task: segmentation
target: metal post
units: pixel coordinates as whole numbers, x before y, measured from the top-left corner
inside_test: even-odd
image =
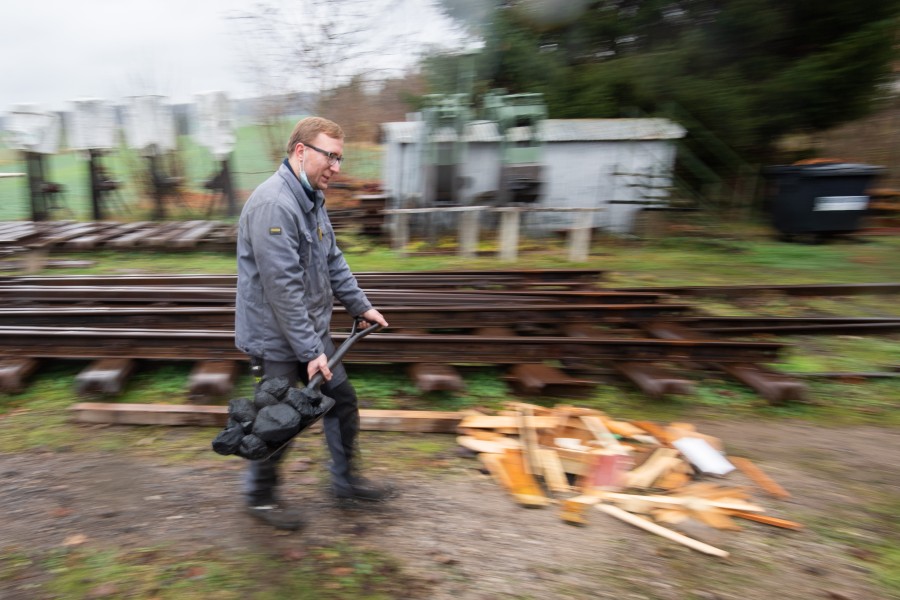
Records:
[[[230,171],[229,158],[225,158],[221,163],[222,168],[221,175],[222,193],[226,200],[226,216],[233,217],[238,215],[235,193]]]
[[[100,222],[103,218],[102,199],[102,192],[100,189],[100,175],[102,169],[99,163],[100,157],[100,151],[92,149],[89,152],[89,171],[93,219]]]
[[[40,153],[26,151],[24,152],[26,163],[32,216],[32,220],[36,222],[46,220],[48,216],[48,208],[46,200],[46,196],[42,188],[44,182],[43,157]]]
[[[153,220],[161,220],[165,218],[163,182],[164,175],[159,170],[159,157],[155,153],[148,155],[148,159],[150,166],[150,171],[153,189],[155,204],[153,215]]]

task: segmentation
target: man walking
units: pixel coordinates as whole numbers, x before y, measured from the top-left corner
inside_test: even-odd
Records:
[[[287,157],[272,176],[259,185],[244,205],[238,224],[237,253],[236,344],[267,377],[287,377],[292,383],[307,382],[319,371],[325,379],[321,392],[337,401],[323,420],[327,444],[331,457],[330,469],[333,492],[338,499],[381,500],[390,494],[389,486],[379,486],[359,476],[356,452],[359,418],[357,395],[340,363],[329,369],[327,363],[335,348],[329,332],[334,297],[355,317],[387,327],[388,323],[362,292],[335,240],[334,231],[324,206],[324,193],[332,177],[339,172],[343,161],[343,131],[335,122],[319,117],[306,117],[296,124],[287,145]],[[269,459],[250,462],[245,481],[245,497],[250,514],[277,528],[292,530],[303,525],[299,513],[286,508],[278,499],[279,465],[284,451]]]

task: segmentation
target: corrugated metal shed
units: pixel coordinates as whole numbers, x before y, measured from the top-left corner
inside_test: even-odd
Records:
[[[655,119],[606,119],[544,120],[539,126],[543,148],[544,184],[540,205],[550,207],[602,208],[603,212],[593,213],[592,226],[618,232],[629,232],[636,216],[644,205],[666,204],[676,152],[675,140],[684,136],[687,130],[670,120]],[[529,223],[529,227],[548,230],[566,228],[576,219],[585,219],[571,215],[550,213]]]
[[[537,131],[541,142],[542,185],[538,206],[549,208],[603,208],[602,213],[576,213],[544,212],[527,214],[523,226],[530,231],[548,231],[567,228],[573,223],[590,219],[593,226],[614,231],[629,231],[643,204],[663,204],[667,201],[676,151],[675,140],[687,134],[683,127],[666,119],[554,119],[541,121]],[[385,143],[383,174],[384,190],[393,197],[393,207],[417,206],[426,199],[424,171],[424,121],[383,123],[381,140]],[[467,124],[462,136],[466,147],[459,170],[459,201],[463,204],[481,204],[486,195],[499,190],[501,138],[496,123],[489,121],[474,121]]]
[[[468,143],[460,173],[461,179],[460,199],[462,204],[476,205],[482,203],[482,197],[486,194],[495,193],[499,187],[500,157],[499,145],[502,138],[496,123],[492,121],[474,121],[467,124],[462,138]]]
[[[385,147],[382,156],[382,182],[385,190],[390,196],[390,208],[405,208],[418,205],[423,195],[423,152],[424,122],[420,120],[385,123],[381,124],[380,140]]]

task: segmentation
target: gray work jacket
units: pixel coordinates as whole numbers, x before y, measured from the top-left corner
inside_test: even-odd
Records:
[[[272,361],[309,361],[323,353],[329,356],[335,351],[329,332],[334,297],[354,316],[358,316],[373,307],[359,286],[335,240],[334,231],[324,206],[324,195],[320,190],[311,197],[289,167],[283,163],[276,172],[256,189],[244,205],[239,221],[237,239],[237,264],[238,270],[235,321],[236,347],[249,355]],[[347,376],[340,366],[334,373],[333,383],[341,383]]]

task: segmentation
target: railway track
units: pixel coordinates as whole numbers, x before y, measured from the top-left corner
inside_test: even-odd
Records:
[[[615,371],[651,395],[687,392],[691,382],[660,367],[659,362],[718,369],[744,382],[775,402],[800,396],[801,385],[758,365],[776,361],[782,342],[725,338],[824,333],[888,333],[900,330],[900,318],[844,318],[709,317],[701,314],[689,304],[672,301],[672,294],[685,288],[611,290],[597,287],[603,276],[599,270],[558,270],[359,273],[358,278],[372,300],[390,317],[391,331],[373,335],[345,359],[349,362],[409,364],[421,381],[431,381],[456,365],[489,364],[518,368],[521,381],[535,378],[538,369],[543,379],[558,384],[577,382],[558,373],[549,375],[542,364],[551,359],[582,374]],[[69,359],[106,361],[103,368],[120,378],[135,360],[181,360],[225,364],[218,388],[228,388],[221,380],[246,358],[233,347],[234,276],[137,276],[0,277],[0,364],[0,384],[0,388],[17,389],[39,361]],[[821,294],[881,293],[895,284],[852,286],[818,286]],[[334,324],[338,342],[352,321],[338,304]],[[735,294],[739,285],[721,289],[702,288],[709,294]],[[767,286],[766,291],[799,286]],[[751,293],[761,286],[740,286]]]

